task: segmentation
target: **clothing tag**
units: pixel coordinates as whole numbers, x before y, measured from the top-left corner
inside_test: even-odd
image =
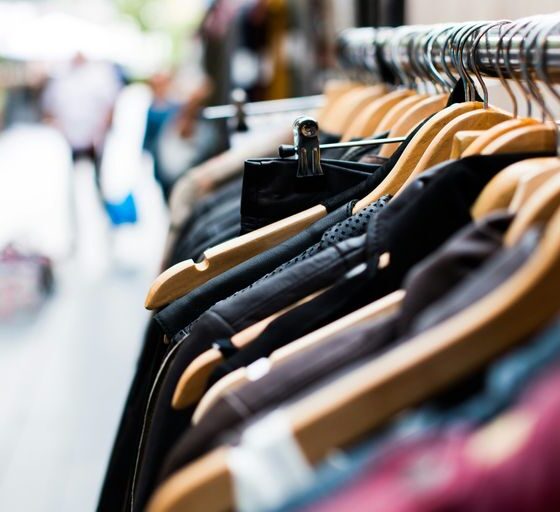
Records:
[[[228,466],[233,478],[235,509],[241,512],[258,512],[277,507],[292,495],[307,488],[313,480],[313,472],[292,434],[289,419],[284,411],[279,410],[270,414],[244,431],[239,446],[231,448],[228,453]]]

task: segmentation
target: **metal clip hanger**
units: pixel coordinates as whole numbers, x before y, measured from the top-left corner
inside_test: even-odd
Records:
[[[320,151],[323,149],[360,147],[381,145],[387,143],[397,143],[405,141],[406,137],[383,138],[327,144],[319,144],[319,127],[316,120],[307,116],[303,116],[296,119],[293,126],[294,132],[294,145],[281,145],[279,148],[279,156],[282,158],[287,158],[295,156],[298,161],[298,168],[297,177],[315,176],[324,174],[320,162]]]
[[[279,151],[281,157],[291,156],[295,156],[298,161],[298,166],[297,177],[305,177],[323,175],[323,171],[321,167],[320,158],[319,129],[318,122],[313,118],[306,116],[300,116],[295,120],[293,125],[294,145],[280,146]]]

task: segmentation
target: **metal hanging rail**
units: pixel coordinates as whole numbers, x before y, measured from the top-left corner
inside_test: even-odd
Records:
[[[440,72],[455,68],[452,53],[457,48],[456,41],[452,41],[450,34],[457,34],[461,28],[466,30],[471,27],[471,33],[463,45],[462,54],[466,56],[472,53],[477,70],[482,75],[490,77],[498,77],[500,71],[505,78],[510,78],[510,72],[519,73],[522,66],[533,67],[536,61],[538,52],[534,44],[527,48],[527,38],[523,31],[523,24],[528,20],[521,20],[508,25],[504,22],[503,31],[513,27],[512,36],[500,37],[500,28],[493,21],[475,23],[464,23],[427,26],[406,26],[394,28],[383,27],[379,29],[369,28],[346,29],[339,37],[337,45],[341,67],[357,74],[378,73],[380,65],[379,58],[383,60],[383,64],[396,72],[417,72],[419,66],[429,58],[429,64]],[[544,62],[547,76],[556,80],[560,79],[560,15],[550,15],[534,20],[533,28],[539,27],[539,24],[558,22],[555,31],[546,36],[546,52]],[[480,31],[486,32],[477,45],[473,53],[473,46]],[[429,53],[426,48],[429,42]]]

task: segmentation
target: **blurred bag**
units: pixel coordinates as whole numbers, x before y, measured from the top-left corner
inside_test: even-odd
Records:
[[[138,221],[136,203],[132,193],[129,193],[122,202],[116,203],[105,201],[105,208],[113,225],[118,226],[124,224],[134,224]]]

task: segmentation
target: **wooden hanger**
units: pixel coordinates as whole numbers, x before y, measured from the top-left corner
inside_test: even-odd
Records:
[[[406,136],[419,124],[430,116],[440,111],[446,106],[448,99],[448,95],[444,94],[440,94],[423,99],[410,109],[403,117],[396,121],[394,125],[390,130],[388,137],[399,137]],[[398,147],[398,143],[383,145],[380,150],[379,155],[388,159]]]
[[[216,368],[225,361],[220,350],[213,348],[203,353],[191,362],[181,376],[176,386],[172,400],[172,407],[177,410],[180,410],[199,401],[206,391],[208,379],[215,368]],[[323,290],[314,293],[245,329],[234,335],[231,339],[232,344],[239,349],[244,348],[260,335],[273,320],[292,309],[311,300],[320,294]]]
[[[471,209],[471,215],[476,220],[481,218],[493,211],[507,209],[513,212],[519,211],[535,190],[560,169],[560,159],[553,157],[544,157],[524,160],[508,166],[495,176],[484,188]]]
[[[451,149],[450,159],[459,159],[469,146],[483,134],[484,134],[486,130],[466,130],[457,132],[454,137]]]
[[[524,233],[533,225],[543,224],[560,209],[560,175],[557,174],[547,180],[535,191],[531,195],[524,206],[520,209],[506,234],[505,243],[511,246],[519,242]]]
[[[422,101],[429,97],[429,95],[417,93],[413,95],[403,99],[391,108],[381,120],[375,130],[376,133],[372,132],[365,135],[365,137],[372,136],[378,133],[390,132],[393,127],[405,116],[410,112],[412,108]],[[404,134],[401,136],[405,136],[408,134]]]
[[[474,218],[478,219],[494,211],[506,208],[515,212],[519,211],[536,191],[550,179],[560,173],[560,159],[555,157],[545,157],[526,160],[510,165],[494,177],[484,190],[473,208],[475,212]],[[349,327],[345,322],[355,315],[358,321],[362,314],[367,316],[368,307],[375,311],[376,304],[391,298],[392,294],[369,305],[334,323],[284,347],[271,355],[270,360],[278,363],[293,352],[306,347],[315,340],[321,341],[329,331],[330,327],[343,329]],[[234,372],[235,376],[219,382],[212,387],[199,405],[192,419],[201,417],[215,402],[229,390],[240,386],[249,380],[244,369]],[[482,198],[482,206],[477,204]],[[537,199],[536,206],[538,207],[540,199]],[[403,296],[397,297],[401,300]]]
[[[523,175],[513,197],[508,209],[513,212],[518,212],[527,202],[532,195],[543,185],[550,179],[555,176],[560,172],[560,159],[556,158],[551,158],[548,162],[544,162],[544,157],[542,162],[534,173]]]
[[[556,140],[557,132],[556,127],[550,124],[544,124],[538,123],[538,124],[514,129],[500,136],[489,144],[480,153],[484,155],[510,153],[535,152],[551,152],[556,150]]]
[[[415,135],[403,152],[396,164],[389,174],[378,187],[355,205],[353,212],[355,213],[387,194],[395,195],[414,170],[431,142],[452,120],[465,113],[482,108],[482,103],[478,102],[465,102],[452,105],[437,113],[426,122]]]
[[[322,343],[345,330],[390,314],[397,310],[400,306],[405,294],[404,290],[398,290],[339,319],[273,352],[268,359],[271,368],[309,349]],[[205,413],[223,396],[232,389],[240,387],[250,380],[246,368],[239,368],[218,381],[206,392],[195,411],[192,421],[195,425]]]
[[[353,90],[357,90],[360,88],[364,87],[363,84],[346,80],[338,80],[334,79],[332,80],[328,80],[324,87],[325,104],[316,115],[320,126],[321,126],[325,120],[329,125],[329,119],[331,110],[335,106],[337,101],[345,94]]]
[[[157,277],[151,286],[145,302],[145,307],[150,310],[162,307],[181,297],[214,277],[264,251],[277,245],[300,232],[318,220],[326,216],[328,210],[322,205],[318,205],[309,209],[218,245],[205,251],[201,262],[196,263],[191,259],[172,266]]]
[[[538,123],[535,119],[527,118],[515,118],[497,125],[488,129],[469,146],[461,156],[464,157],[476,155],[479,155],[486,146],[502,135],[503,135],[514,129]]]
[[[557,180],[553,191],[547,186],[546,202],[540,205],[542,214],[532,217],[548,225],[534,254],[513,276],[482,299],[437,326],[378,357],[289,406],[284,410],[290,416],[294,436],[308,461],[314,464],[324,459],[332,450],[346,446],[386,423],[395,414],[424,400],[482,367],[539,329],[557,313],[560,273],[560,184]],[[149,512],[174,512],[182,510],[202,510],[209,512],[231,510],[234,505],[234,491],[227,463],[229,449],[221,447],[177,472],[158,488],[148,507]]]
[[[524,160],[508,166],[494,176],[484,188],[476,200],[471,209],[471,215],[476,220],[480,219],[493,211],[507,209],[509,208],[521,180],[524,176],[533,174],[540,171],[543,160],[547,162],[551,158],[541,158]]]
[[[322,130],[332,133],[344,133],[357,115],[368,105],[386,93],[386,86],[383,84],[378,84],[361,88],[357,90],[353,89],[341,96],[332,107],[323,121]]]
[[[399,89],[383,95],[372,102],[359,111],[348,127],[343,133],[341,140],[343,142],[350,141],[355,138],[363,138],[368,137],[378,132],[377,127],[385,115],[396,105],[405,99],[415,95],[414,91],[407,89]]]
[[[459,131],[468,130],[485,130],[505,121],[511,120],[511,115],[505,112],[491,108],[485,109],[481,108],[465,113],[454,118],[440,130],[430,143],[413,171],[409,176],[401,190],[405,187],[423,172],[428,169],[449,159],[454,137]]]

